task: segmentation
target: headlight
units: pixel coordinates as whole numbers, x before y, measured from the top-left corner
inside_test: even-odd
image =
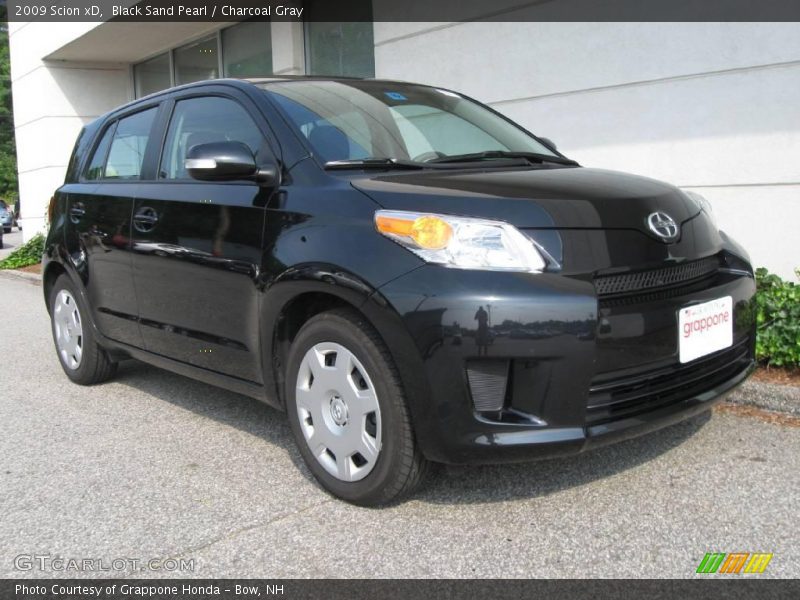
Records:
[[[709,201],[701,195],[695,192],[689,191],[685,191],[684,193],[691,198],[708,217],[712,223],[715,229],[719,229],[719,227],[712,207]]]
[[[375,213],[375,224],[379,232],[404,246],[428,262],[441,264],[449,267],[466,269],[532,272],[541,272],[546,266],[545,258],[530,239],[514,227],[504,222],[433,214],[382,210]]]

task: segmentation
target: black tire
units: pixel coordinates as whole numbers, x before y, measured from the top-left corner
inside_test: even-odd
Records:
[[[97,343],[88,314],[87,308],[67,275],[60,275],[54,284],[50,293],[49,302],[51,321],[51,328],[58,358],[63,370],[70,380],[81,385],[92,385],[104,382],[112,378],[116,372],[118,363],[113,361],[105,350]],[[66,290],[76,302],[82,326],[82,354],[79,365],[75,369],[68,366],[58,347],[56,331],[55,308],[56,299],[62,290]]]
[[[287,363],[286,387],[287,411],[291,428],[303,459],[319,483],[332,495],[354,504],[371,507],[390,503],[412,492],[423,479],[429,464],[420,451],[416,443],[402,384],[392,359],[382,340],[365,319],[352,310],[337,309],[314,316],[302,327],[292,344]],[[307,351],[318,343],[336,343],[350,351],[366,369],[373,384],[380,409],[382,442],[373,469],[360,481],[344,481],[328,473],[313,454],[302,432],[296,397],[296,388],[300,368]]]
[[[12,232],[12,228],[10,227],[6,228],[4,228],[4,233],[10,233]]]

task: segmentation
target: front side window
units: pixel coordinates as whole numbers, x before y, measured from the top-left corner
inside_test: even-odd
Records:
[[[191,179],[185,169],[186,152],[195,145],[226,141],[237,141],[245,143],[255,155],[264,143],[264,139],[258,127],[244,108],[237,102],[229,98],[209,96],[182,100],[177,103],[171,118],[163,153],[159,176],[166,179]]]
[[[456,93],[424,86],[371,81],[298,81],[262,84],[263,89],[278,105],[323,161],[352,160],[364,158],[389,158],[424,162],[454,156],[494,151],[531,153],[552,157],[557,155],[526,132],[485,107]]]
[[[154,107],[119,120],[115,128],[104,170],[103,179],[139,179],[145,151],[157,109]]]

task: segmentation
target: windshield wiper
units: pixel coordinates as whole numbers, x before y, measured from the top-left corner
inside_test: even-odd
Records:
[[[339,160],[329,161],[325,163],[325,170],[340,169],[425,169],[425,164],[394,158],[385,158],[369,157],[371,158]]]
[[[533,164],[540,164],[544,162],[549,162],[573,166],[578,166],[577,162],[566,158],[529,152],[491,150],[482,152],[446,156],[426,161],[429,163],[450,163],[480,161],[487,159],[524,159]]]

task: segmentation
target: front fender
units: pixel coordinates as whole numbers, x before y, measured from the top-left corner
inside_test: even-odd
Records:
[[[417,397],[426,393],[412,373],[419,373],[422,363],[413,341],[401,318],[394,309],[370,283],[352,272],[327,263],[308,263],[289,268],[264,288],[261,306],[261,340],[264,383],[271,404],[285,408],[282,371],[289,340],[281,339],[282,326],[293,303],[314,297],[350,307],[361,313],[381,337],[392,355],[408,394]]]

